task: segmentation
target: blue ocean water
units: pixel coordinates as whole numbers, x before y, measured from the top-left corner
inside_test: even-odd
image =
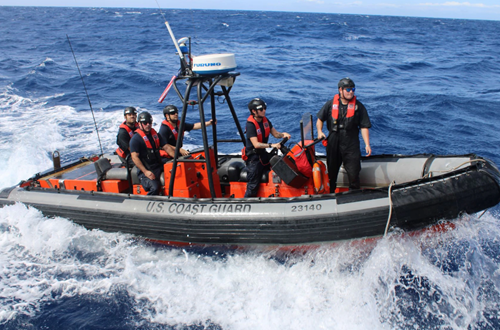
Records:
[[[297,255],[277,255],[274,251],[258,252],[196,251],[164,248],[124,234],[87,230],[63,218],[46,218],[38,211],[20,204],[0,209],[0,329],[485,329],[500,329],[500,207],[456,220],[457,228],[438,235],[409,236],[396,233],[374,242],[346,242]],[[280,131],[286,131],[298,139],[300,118],[304,112],[316,113],[327,99],[333,97],[339,79],[349,75],[356,83],[356,95],[367,107],[373,126],[369,133],[374,154],[455,154],[476,153],[500,164],[499,119],[500,99],[499,21],[486,21],[350,15],[244,11],[162,10],[177,37],[192,36],[194,55],[234,52],[240,74],[230,94],[241,122],[248,116],[246,105],[251,98],[262,97],[268,104],[267,116]],[[51,153],[58,149],[64,162],[100,152],[89,106],[67,39],[68,35],[86,83],[104,150],[114,151],[117,128],[125,106],[134,106],[152,113],[158,126],[164,104],[180,104],[172,90],[162,105],[156,102],[179,64],[160,9],[137,9],[0,7],[0,128],[0,187],[8,187],[51,166]],[[237,138],[237,130],[231,125],[229,110],[218,113],[218,130],[222,138]],[[200,146],[200,131],[187,133],[186,147]],[[196,121],[197,108],[189,109],[188,120]],[[229,145],[221,145],[221,152],[237,152]]]

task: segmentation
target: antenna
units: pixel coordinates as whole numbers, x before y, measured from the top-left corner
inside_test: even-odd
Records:
[[[173,43],[177,51],[181,61],[188,70],[189,71],[190,71],[186,61],[182,52],[177,42],[169,24],[165,17],[157,0],[155,0],[159,8],[161,14],[164,20],[164,22],[167,28]]]
[[[95,118],[94,112],[92,107],[89,95],[81,72],[78,63],[74,52],[68,35],[66,35],[68,41],[79,73],[82,82],[87,98],[91,111],[98,139],[101,152],[101,156],[104,154],[98,130],[97,124]]]

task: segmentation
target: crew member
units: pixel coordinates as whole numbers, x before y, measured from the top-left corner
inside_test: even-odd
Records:
[[[360,184],[359,175],[361,168],[361,157],[359,135],[360,129],[365,145],[365,150],[368,157],[372,152],[369,140],[369,130],[371,123],[366,108],[361,102],[357,100],[354,94],[355,90],[355,83],[349,78],[342,78],[338,84],[338,93],[333,98],[326,102],[317,115],[318,119],[316,124],[318,132],[318,138],[324,138],[325,134],[322,131],[324,122],[326,121],[329,134],[327,141],[327,164],[330,183],[330,191],[334,192],[336,188],[337,178],[342,163],[348,175],[350,189],[360,189]]]
[[[124,110],[124,116],[125,120],[119,127],[117,138],[117,145],[119,146],[116,150],[116,152],[124,166],[128,166],[130,168],[134,166],[132,159],[129,157],[127,162],[127,157],[130,153],[129,144],[130,140],[139,126],[136,120],[137,116],[137,112],[136,108],[132,107],[126,107]]]
[[[175,149],[178,137],[179,137],[179,130],[178,109],[173,105],[168,105],[163,109],[163,113],[165,118],[162,122],[159,132],[159,135],[162,136],[165,141]],[[184,131],[188,131],[201,129],[202,127],[200,122],[193,124],[185,122],[184,125]],[[181,147],[179,151],[182,156],[189,154],[189,152],[182,148]],[[212,118],[210,121],[204,122],[207,127],[213,124]]]
[[[142,186],[148,195],[159,195],[161,186],[160,180],[163,170],[163,161],[159,151],[163,150],[173,158],[174,152],[173,147],[165,143],[162,137],[158,135],[152,127],[153,120],[151,114],[147,112],[141,112],[138,117],[138,121],[139,127],[130,141],[130,148],[132,159],[138,170],[137,174]]]
[[[280,148],[280,143],[270,144],[268,140],[270,132],[276,138],[290,138],[290,134],[284,132],[280,133],[275,129],[270,121],[265,117],[267,106],[263,99],[255,98],[248,103],[248,108],[251,114],[247,119],[246,128],[246,141],[245,154],[247,158],[246,163],[248,174],[248,179],[247,188],[244,197],[253,197],[257,196],[260,180],[264,171],[270,169],[270,156],[265,148]]]

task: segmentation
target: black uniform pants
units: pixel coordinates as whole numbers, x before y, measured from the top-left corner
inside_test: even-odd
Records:
[[[342,163],[348,175],[349,185],[349,189],[360,189],[359,175],[361,168],[360,160],[361,158],[361,153],[359,147],[359,143],[351,143],[349,146],[341,148],[341,142],[338,136],[330,133],[326,150],[327,152],[327,164],[330,183],[330,190],[333,194],[336,188],[338,174]]]
[[[262,176],[264,172],[270,169],[269,157],[268,157],[267,153],[262,155],[256,154],[251,155],[246,162],[247,172],[248,170],[247,179],[247,188],[244,197],[253,197],[257,196],[260,182]]]

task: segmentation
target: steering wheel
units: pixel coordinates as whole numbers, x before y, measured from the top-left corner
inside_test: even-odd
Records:
[[[279,142],[280,146],[279,150],[285,155],[290,151],[285,145],[285,144],[289,139],[290,138],[286,137]],[[277,148],[273,148],[273,151],[276,151],[277,154]]]

